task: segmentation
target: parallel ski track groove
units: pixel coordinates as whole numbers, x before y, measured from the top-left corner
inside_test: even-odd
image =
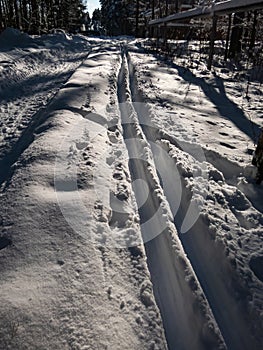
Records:
[[[214,324],[218,331],[217,335],[207,336],[203,336],[202,331],[202,323],[206,322],[203,317],[192,309],[192,303],[194,298],[184,280],[185,276],[183,270],[179,268],[179,264],[174,255],[169,229],[165,228],[157,237],[144,244],[147,256],[147,260],[152,277],[156,300],[162,315],[168,346],[170,350],[187,350],[191,349],[200,350],[212,350],[225,349],[225,345],[221,336],[215,320],[213,319]],[[122,51],[122,61],[118,79],[118,98],[120,105],[120,112],[122,123],[124,140],[133,139],[136,132],[133,124],[126,121],[128,111],[122,105],[127,99],[125,88],[125,78],[131,79],[131,75],[127,71],[128,77],[123,76],[125,53]],[[132,145],[126,143],[130,157],[129,164],[131,176],[132,180],[141,179],[148,183],[150,189],[153,182],[152,176],[144,162],[133,158],[137,146],[135,141]],[[160,203],[154,191],[150,191],[148,199],[139,210],[141,221],[142,223],[146,217],[153,216],[157,211]],[[132,98],[130,81],[126,82]],[[213,316],[210,309],[210,317],[214,317]],[[136,189],[134,189],[136,198],[137,196]],[[142,227],[142,236],[145,237]],[[147,140],[146,135],[141,135]],[[129,147],[133,148],[131,153]],[[205,301],[208,308],[208,303]]]

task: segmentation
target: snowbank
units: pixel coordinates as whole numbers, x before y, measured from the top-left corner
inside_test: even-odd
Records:
[[[0,35],[0,47],[7,49],[7,48],[18,47],[23,47],[27,45],[32,42],[32,40],[30,36],[25,33],[23,33],[16,29],[12,28],[6,28]]]

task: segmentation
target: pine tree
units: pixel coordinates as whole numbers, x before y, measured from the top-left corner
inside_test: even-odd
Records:
[[[98,31],[100,30],[101,24],[101,13],[100,9],[95,9],[92,16],[92,22],[91,20],[93,30]]]
[[[144,19],[143,13],[148,9],[150,4],[148,0],[109,0],[101,0],[102,24],[109,35],[134,35],[138,33],[140,24]]]

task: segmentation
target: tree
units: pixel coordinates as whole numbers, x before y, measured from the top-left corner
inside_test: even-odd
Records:
[[[249,57],[252,57],[253,55],[253,50],[255,46],[256,36],[256,32],[258,21],[258,11],[254,11],[253,16],[253,23],[251,32],[251,36],[249,46]]]
[[[229,53],[229,58],[234,58],[235,56],[241,52],[242,43],[243,25],[244,18],[245,14],[243,11],[242,13],[238,13],[234,14],[233,25],[230,42]]]
[[[82,23],[84,26],[84,30],[88,31],[89,29],[90,31],[91,24],[91,20],[89,12],[85,12],[83,15]]]
[[[101,13],[100,9],[95,9],[92,16],[92,20],[91,23],[93,30],[98,31],[100,30],[101,24]]]
[[[144,22],[144,15],[145,11],[150,9],[150,5],[149,0],[101,0],[102,24],[109,35],[135,35],[140,32],[140,28]]]

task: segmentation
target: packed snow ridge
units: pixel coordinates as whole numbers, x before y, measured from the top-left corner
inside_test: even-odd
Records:
[[[213,72],[207,71],[200,57],[195,57],[195,41],[187,47],[194,53],[169,61],[147,50],[146,41],[127,38],[87,38],[80,35],[71,36],[61,33],[33,38],[10,28],[0,34],[0,185],[1,214],[0,252],[1,286],[0,349],[106,349],[193,350],[230,349],[259,349],[262,343],[263,223],[262,185],[255,185],[255,170],[251,163],[255,139],[262,126],[263,111],[261,106],[262,92],[256,80],[250,82],[250,102],[244,98],[245,82],[218,63]]]

